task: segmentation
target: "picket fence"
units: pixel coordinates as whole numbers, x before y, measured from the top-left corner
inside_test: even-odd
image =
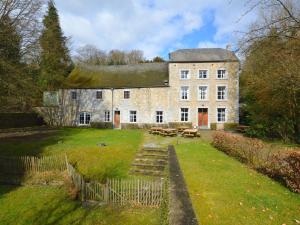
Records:
[[[164,198],[165,188],[165,183],[164,179],[153,179],[149,180],[143,179],[108,179],[106,183],[102,184],[97,182],[85,182],[84,178],[78,173],[72,165],[67,162],[67,169],[69,174],[72,179],[75,186],[80,192],[80,196],[82,201],[99,201],[105,204],[127,205],[128,204],[133,205],[154,206],[152,207],[160,206]]]

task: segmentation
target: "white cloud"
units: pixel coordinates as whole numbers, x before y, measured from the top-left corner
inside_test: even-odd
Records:
[[[202,28],[206,21],[205,12],[210,11],[214,12],[214,19],[213,24],[217,30],[212,40],[203,41],[203,36],[197,47],[224,47],[224,43],[229,41],[234,42],[232,34],[234,30],[238,30],[244,26],[249,20],[241,24],[235,23],[243,12],[244,8],[242,1],[238,0],[213,0],[209,1],[201,0],[187,0],[183,1],[165,0],[112,0],[108,1],[104,0],[65,0],[56,2],[60,14],[62,27],[66,35],[72,37],[74,48],[86,44],[92,44],[104,50],[117,49],[129,50],[132,49],[140,49],[144,51],[145,56],[149,58],[164,53],[166,50],[178,48],[180,46],[185,47],[184,37]]]

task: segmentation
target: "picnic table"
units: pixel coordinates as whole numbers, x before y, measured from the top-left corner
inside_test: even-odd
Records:
[[[149,133],[154,134],[160,134],[163,129],[162,127],[151,127],[149,131]]]
[[[176,136],[177,134],[177,130],[172,128],[168,128],[166,129],[162,129],[160,133],[162,136]]]
[[[177,128],[178,132],[182,133],[183,131],[190,128],[191,127],[185,126],[181,126]]]
[[[197,137],[198,135],[198,130],[196,129],[185,129],[182,134],[184,137]]]

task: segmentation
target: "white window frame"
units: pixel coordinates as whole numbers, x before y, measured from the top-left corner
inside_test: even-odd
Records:
[[[111,115],[110,110],[105,110],[104,113],[104,122],[111,122]]]
[[[158,123],[163,123],[164,121],[163,117],[164,119],[164,111],[161,110],[157,110],[155,114],[155,122]],[[160,113],[161,113],[161,115],[157,114]]]
[[[129,122],[132,123],[137,123],[137,111],[135,110],[130,110],[129,113]],[[135,115],[133,115],[133,112],[135,112]]]
[[[217,107],[216,112],[216,119],[217,123],[226,123],[227,121],[227,108],[225,107]],[[225,113],[224,117],[224,121],[219,121],[218,112],[219,114],[218,109],[224,109],[224,113]]]
[[[130,99],[131,95],[131,94],[130,90],[124,90],[123,93],[123,98],[126,99]],[[128,92],[129,93],[128,98],[125,98],[125,92]]]
[[[190,98],[190,87],[188,86],[181,86],[180,89],[180,100],[183,101],[188,101]],[[186,98],[187,96],[186,100],[184,97],[183,99],[183,89],[186,88]]]
[[[190,111],[189,107],[181,107],[179,112],[180,122],[189,122],[190,116]],[[183,113],[187,113],[187,120],[182,120],[182,115]],[[187,112],[182,112],[182,109],[187,109]]]
[[[91,113],[87,112],[80,112],[79,114],[79,118],[78,122],[79,126],[85,126],[90,125],[91,120],[92,116]],[[83,113],[83,123],[81,123],[81,116]],[[89,121],[87,124],[87,118],[88,114],[90,118],[89,117]]]
[[[190,73],[191,73],[190,69],[180,69],[179,76],[180,76],[180,80],[186,80],[190,79],[191,75]],[[188,71],[187,78],[182,78],[182,71]]]
[[[223,68],[219,68],[218,70],[217,68],[216,75],[216,79],[219,80],[226,80],[228,77],[228,73],[227,69]],[[218,71],[220,71],[221,70],[225,70],[225,73],[223,78],[219,78],[218,75]]]
[[[209,97],[209,85],[205,84],[206,85],[199,85],[198,88],[198,100],[201,101],[208,101]],[[206,91],[206,98],[205,99],[201,99],[200,96],[200,87],[206,87],[207,88]]]
[[[99,100],[103,100],[103,91],[101,90],[97,90],[96,93],[96,99]],[[101,98],[98,98],[98,93],[101,93]]]
[[[226,85],[220,85],[222,84],[216,86],[216,100],[219,101],[227,101],[228,97],[228,86]],[[221,87],[225,87],[225,94],[224,99],[219,99],[218,96],[218,88]]]
[[[78,99],[78,95],[77,91],[73,91],[75,90],[71,91],[71,100],[72,100],[74,101]],[[73,94],[75,94],[75,98],[73,98]]]
[[[202,80],[206,80],[209,79],[209,70],[207,69],[200,69],[198,70],[198,74],[197,78]],[[205,78],[200,78],[200,71],[206,71],[207,73],[207,77]]]

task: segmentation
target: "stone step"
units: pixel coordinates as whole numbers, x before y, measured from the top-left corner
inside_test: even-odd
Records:
[[[132,174],[144,175],[151,176],[162,176],[160,177],[164,176],[164,175],[163,171],[152,170],[142,169],[132,169],[129,171],[131,175]]]
[[[134,167],[138,167],[140,169],[153,169],[164,170],[165,166],[166,165],[156,165],[152,164],[138,163],[132,163],[134,164],[130,164]]]
[[[168,150],[163,148],[155,148],[145,147],[141,150],[151,152],[157,152],[168,153]]]
[[[142,163],[146,164],[161,165],[165,165],[167,164],[167,160],[163,159],[147,158],[135,158],[134,163]]]
[[[140,153],[136,155],[140,158],[154,158],[163,159],[167,159],[168,157],[168,155],[157,154],[151,153]]]

